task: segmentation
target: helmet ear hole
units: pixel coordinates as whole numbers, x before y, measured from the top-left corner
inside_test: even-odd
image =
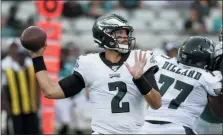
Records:
[[[105,37],[100,36],[102,44],[105,40]]]
[[[115,47],[116,45],[117,44],[113,41],[110,41],[109,44],[110,46]]]

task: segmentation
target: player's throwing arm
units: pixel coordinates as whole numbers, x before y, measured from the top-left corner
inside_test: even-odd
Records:
[[[75,72],[71,75],[65,78],[57,83],[55,83],[49,78],[43,57],[43,53],[46,47],[46,33],[40,28],[35,26],[31,26],[24,30],[21,36],[21,42],[24,48],[25,48],[30,51],[29,52],[32,59],[34,68],[36,75],[37,80],[42,91],[44,96],[47,98],[54,99],[59,99],[72,96],[80,92],[85,86],[85,85],[79,73],[75,73]],[[75,91],[72,90],[77,90]]]
[[[143,69],[147,62],[146,53],[143,54],[141,50],[139,54],[139,56],[137,52],[135,52],[135,63],[132,67],[127,63],[125,63],[126,66],[130,73],[133,77],[133,81],[135,85],[136,85],[138,89],[144,97],[146,100],[150,105],[153,109],[159,109],[161,106],[161,96],[159,92],[155,89],[154,88],[154,83],[156,84],[155,82],[154,73],[150,72],[143,73]],[[149,78],[148,80],[148,75],[150,75]]]

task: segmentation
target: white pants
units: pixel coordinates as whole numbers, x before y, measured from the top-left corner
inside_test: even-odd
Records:
[[[72,128],[74,128],[78,130],[87,130],[91,129],[91,105],[90,101],[86,99],[85,90],[81,90],[84,92],[80,92],[77,96],[74,97],[72,101],[73,103],[72,112],[72,116],[71,118],[72,122],[76,122],[75,123],[71,123]]]
[[[207,122],[200,118],[197,122],[196,124],[195,131],[199,133],[197,134],[209,134],[207,135],[214,134],[223,134],[223,123],[217,123],[219,124],[213,123],[211,123]]]
[[[143,127],[142,128],[142,134],[188,134],[188,132],[186,132],[186,128],[180,125],[172,123],[164,124],[154,124],[147,122],[145,122]],[[189,129],[188,127],[187,131]]]
[[[69,123],[71,119],[70,111],[72,102],[70,98],[65,98],[67,99],[59,99],[55,101],[56,121],[57,123],[68,124],[69,124]]]
[[[57,133],[59,129],[60,130],[62,126],[62,125],[67,124],[69,125],[71,120],[70,110],[71,108],[71,103],[72,105],[70,98],[65,98],[67,99],[61,99],[55,100],[55,114],[56,112],[55,116],[56,114],[55,119],[55,130]],[[70,129],[70,126],[69,127]]]

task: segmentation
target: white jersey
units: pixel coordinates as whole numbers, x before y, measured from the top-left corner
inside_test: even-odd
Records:
[[[89,88],[90,92],[90,100],[92,109],[92,120],[91,127],[92,125],[92,130],[102,134],[134,134],[138,132],[141,127],[144,123],[145,107],[145,101],[143,96],[138,90],[132,81],[132,77],[125,65],[121,63],[112,64],[106,60],[102,57],[102,53],[98,53],[94,54],[90,54],[83,56],[79,57],[76,68],[74,70],[81,74],[85,82],[85,86]],[[140,50],[132,50],[129,56],[125,58],[125,57],[121,58],[125,61],[131,66],[135,64],[135,52]],[[145,67],[145,71],[149,68],[155,65],[155,63],[151,57],[152,55],[150,51],[147,51],[147,59],[148,61]]]
[[[160,109],[156,110],[149,108],[146,116],[145,120],[149,120],[166,121],[178,124],[192,128],[195,122],[200,116],[204,109],[208,101],[207,98],[208,94],[213,96],[217,96],[220,92],[222,87],[221,83],[222,77],[220,71],[215,71],[211,73],[205,70],[193,67],[186,66],[181,64],[178,64],[175,58],[170,59],[160,56],[155,57],[155,59],[158,63],[159,71],[155,74],[155,78],[157,82],[158,87],[160,88],[160,92],[162,97],[162,105]]]

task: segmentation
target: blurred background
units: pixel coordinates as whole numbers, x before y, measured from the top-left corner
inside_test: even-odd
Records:
[[[63,6],[60,14],[55,17],[47,17],[42,15],[41,6],[37,8],[38,4],[34,1],[23,0],[7,1],[3,0],[1,4],[1,60],[5,59],[12,54],[18,54],[17,51],[10,51],[16,44],[19,48],[15,50],[21,50],[26,57],[29,57],[27,52],[21,48],[19,40],[21,34],[24,29],[32,25],[43,24],[46,22],[54,22],[61,27],[55,37],[47,40],[52,45],[56,42],[57,46],[51,46],[52,48],[47,51],[46,55],[49,61],[53,59],[53,63],[49,62],[49,67],[58,67],[58,69],[52,69],[51,74],[56,81],[68,75],[72,72],[77,56],[93,52],[97,52],[102,51],[94,45],[91,29],[96,18],[106,13],[116,13],[126,18],[135,30],[133,34],[136,38],[136,48],[153,50],[157,55],[164,54],[175,58],[179,46],[181,45],[183,40],[192,35],[201,35],[209,37],[217,43],[221,25],[222,25],[222,1],[203,0],[189,1],[175,1],[171,0],[161,1],[120,0],[114,1],[82,1],[68,0],[60,1]],[[88,91],[88,89],[84,89],[80,94],[72,98],[47,102],[41,95],[37,96],[39,100],[38,109],[36,112],[39,123],[37,123],[38,127],[40,133],[49,134],[91,134],[90,121],[91,121]],[[16,121],[10,118],[11,113],[2,108],[2,120],[1,124],[3,134],[13,133],[13,124]],[[2,103],[9,100],[2,99]],[[50,125],[53,128],[45,128]],[[52,3],[47,5],[51,8]],[[47,32],[54,31],[53,28]],[[207,125],[202,128],[206,129]],[[4,91],[2,86],[2,91]],[[8,106],[10,111],[10,106]]]

